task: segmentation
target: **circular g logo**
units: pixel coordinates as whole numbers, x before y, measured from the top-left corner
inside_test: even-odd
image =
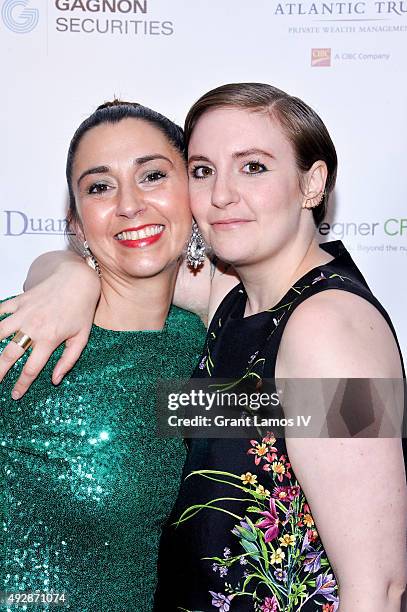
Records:
[[[32,31],[37,26],[39,19],[39,13],[38,9],[32,8],[26,8],[29,3],[29,0],[4,0],[1,13],[4,24],[12,31],[18,33],[27,33]]]

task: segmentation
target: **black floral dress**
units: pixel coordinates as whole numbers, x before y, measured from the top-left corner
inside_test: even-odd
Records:
[[[339,608],[338,586],[308,503],[292,469],[284,438],[278,437],[270,430],[255,439],[187,439],[188,452],[177,502],[161,539],[159,562],[159,581],[155,605],[156,611],[221,612],[278,612],[309,611],[334,612]],[[195,378],[234,379],[238,384],[248,380],[258,385],[262,378],[274,379],[277,354],[284,328],[295,308],[311,295],[329,289],[341,289],[361,296],[378,308],[394,332],[389,317],[370,291],[364,279],[341,242],[335,241],[320,246],[335,258],[331,262],[314,269],[301,278],[287,293],[277,305],[265,312],[244,318],[247,296],[242,285],[235,287],[222,302],[211,323],[203,355],[194,374]]]

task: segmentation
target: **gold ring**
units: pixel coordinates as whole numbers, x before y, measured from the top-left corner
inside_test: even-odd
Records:
[[[13,336],[12,341],[16,343],[19,346],[25,351],[31,346],[33,342],[31,338],[26,334],[25,334],[21,331],[17,331],[15,335]]]

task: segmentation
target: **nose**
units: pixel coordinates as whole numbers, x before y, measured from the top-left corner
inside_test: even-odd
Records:
[[[235,203],[239,201],[239,195],[237,190],[233,182],[232,178],[225,175],[221,175],[217,173],[215,180],[213,184],[212,197],[212,205],[218,208],[224,208],[230,204]]]
[[[121,188],[119,195],[116,211],[116,215],[128,218],[134,218],[146,210],[147,205],[142,194],[138,193],[134,184],[129,186]]]

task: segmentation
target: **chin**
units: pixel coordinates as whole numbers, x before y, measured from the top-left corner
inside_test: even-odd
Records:
[[[216,244],[212,245],[211,250],[220,260],[231,265],[237,266],[238,265],[244,265],[256,257],[256,249],[252,249],[248,248],[248,245],[236,244]]]
[[[141,262],[127,269],[126,272],[128,275],[134,278],[151,278],[170,270],[174,268],[177,264],[177,260],[174,261],[164,262],[151,261],[153,262]]]

